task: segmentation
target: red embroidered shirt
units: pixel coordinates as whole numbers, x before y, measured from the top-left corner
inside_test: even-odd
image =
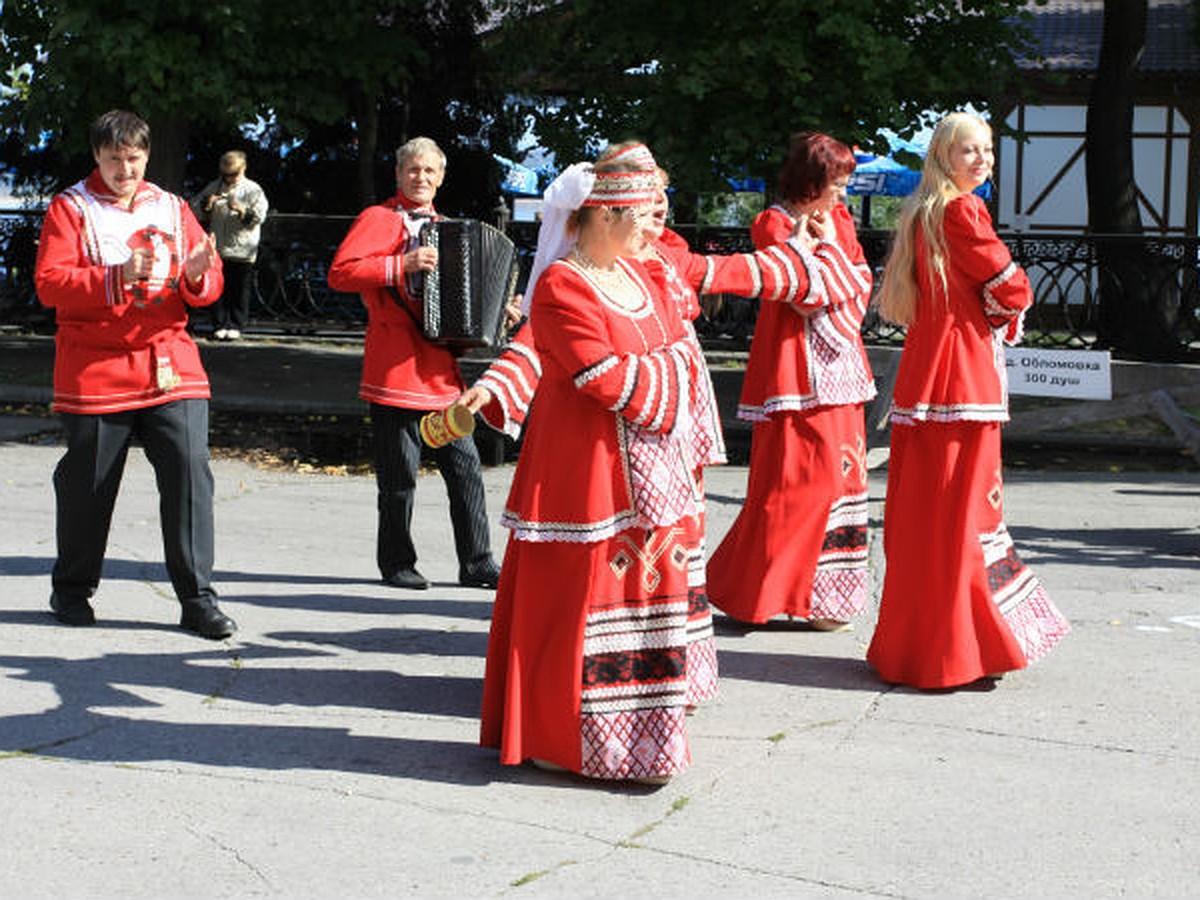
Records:
[[[197,292],[188,287],[182,265],[189,251],[206,236],[189,208],[180,198],[148,182],[141,182],[129,207],[119,204],[97,172],[53,198],[44,218],[34,276],[40,301],[55,312],[57,325],[53,407],[61,413],[100,414],[152,406],[179,399],[209,398],[209,385],[196,344],[187,332],[187,306],[206,306],[218,300],[224,281],[219,260],[205,275]],[[122,267],[137,246],[153,252],[152,270],[147,280],[126,284],[122,275]]]
[[[943,224],[946,249],[946,289],[926,264],[925,239],[919,228],[915,244],[918,296],[915,318],[908,328],[893,395],[892,422],[905,424],[917,421],[1008,421],[1007,382],[1003,345],[1020,340],[1024,311],[1032,302],[1032,292],[1025,272],[1014,263],[1007,247],[995,234],[987,207],[979,197],[968,193],[951,201],[946,207]]]

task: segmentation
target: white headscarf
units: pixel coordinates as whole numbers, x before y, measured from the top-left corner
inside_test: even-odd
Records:
[[[543,209],[535,258],[521,304],[522,313],[528,314],[537,281],[542,273],[550,264],[566,255],[574,246],[575,238],[567,233],[566,225],[571,213],[581,208],[592,191],[595,181],[592,164],[584,162],[574,164],[565,169],[547,188],[543,196]]]

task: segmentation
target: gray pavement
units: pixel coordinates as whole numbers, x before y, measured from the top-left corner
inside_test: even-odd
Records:
[[[847,634],[820,634],[781,624],[742,630],[719,620],[721,695],[691,719],[692,769],[663,788],[603,785],[523,767],[503,767],[475,742],[491,594],[459,588],[440,478],[421,478],[416,539],[431,591],[388,589],[373,581],[374,487],[370,478],[264,471],[235,460],[217,460],[217,564],[223,606],[242,626],[235,639],[212,644],[181,631],[163,567],[153,477],[140,453],[133,452],[119,500],[93,629],[60,627],[45,611],[54,547],[50,478],[60,447],[17,442],[9,431],[0,444],[0,771],[7,838],[0,860],[0,897],[392,897],[397,896],[1182,897],[1200,894],[1200,716],[1200,473],[1019,473],[1008,481],[1007,519],[1020,548],[1075,627],[1051,656],[989,690],[924,693],[882,685],[863,662],[872,621]],[[745,468],[710,470],[710,545],[727,530],[744,492]],[[883,568],[878,530],[885,476],[877,469],[871,481],[874,578]],[[486,470],[491,518],[497,521],[512,469]]]

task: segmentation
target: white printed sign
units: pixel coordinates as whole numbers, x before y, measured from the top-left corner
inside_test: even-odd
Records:
[[[1107,351],[1038,349],[1009,347],[1005,349],[1009,394],[1103,400],[1112,400],[1111,357]]]

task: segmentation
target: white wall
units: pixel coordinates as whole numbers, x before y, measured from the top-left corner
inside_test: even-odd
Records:
[[[1022,145],[1009,136],[999,139],[996,183],[998,195],[997,227],[1021,231],[1080,231],[1086,226],[1087,212],[1084,153],[1076,155],[1084,143],[1086,112],[1085,106],[1024,107],[1024,129],[1029,139]],[[1134,130],[1135,181],[1150,205],[1141,207],[1142,222],[1148,232],[1158,232],[1165,226],[1169,233],[1182,234],[1186,219],[1187,160],[1189,124],[1179,112],[1164,106],[1146,106],[1135,109]],[[1014,110],[1005,121],[1010,128],[1018,128],[1018,110]],[[1061,179],[1042,196],[1065,166]],[[1152,214],[1151,209],[1164,221],[1160,224]]]

